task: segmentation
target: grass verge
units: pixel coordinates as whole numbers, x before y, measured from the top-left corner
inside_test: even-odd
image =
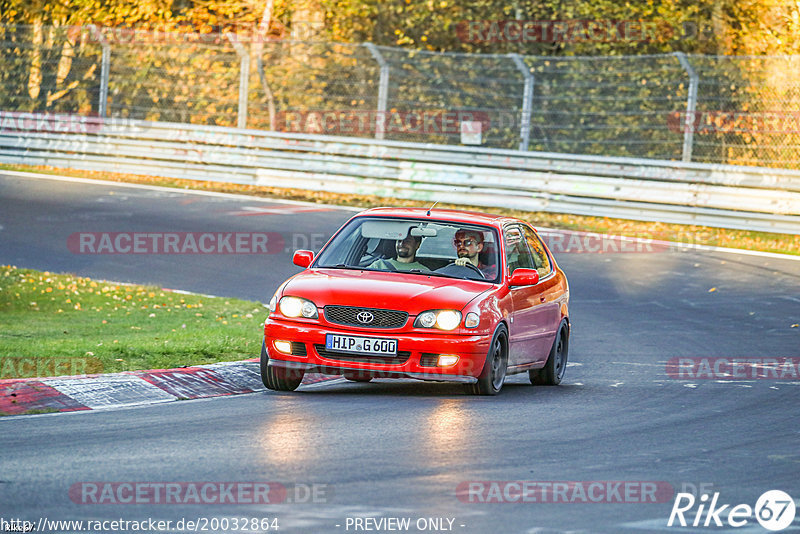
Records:
[[[66,274],[58,274],[0,265],[0,313],[4,321],[0,333],[0,375],[1,379],[117,372],[126,370],[171,368],[225,361],[233,361],[258,357],[260,350],[262,326],[267,310],[258,302],[175,293],[151,286],[125,285]]]
[[[531,223],[535,226],[627,236],[711,246],[800,255],[800,235],[769,233],[674,224],[540,212],[530,212],[501,208],[492,208],[463,205],[439,204],[440,207],[463,208],[518,217]],[[366,208],[380,206],[406,206],[429,207],[428,203],[418,201],[392,198],[382,198],[360,195],[309,191],[289,188],[277,188],[137,175],[95,171],[87,171],[49,167],[0,164],[0,169],[55,174],[110,181],[145,184],[186,189],[232,193],[337,205],[342,205]]]
[[[53,408],[46,408],[42,409],[32,409],[28,410],[18,413],[9,413],[0,411],[0,417],[8,416],[23,415],[32,415],[52,413],[58,413],[60,410]]]

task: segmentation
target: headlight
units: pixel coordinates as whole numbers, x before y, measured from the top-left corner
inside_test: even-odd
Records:
[[[419,327],[429,328],[433,327],[436,322],[436,313],[431,311],[427,311],[419,315],[416,321],[414,326]]]
[[[277,295],[277,291],[273,296],[269,302],[268,306],[269,312],[270,313],[277,311],[277,300],[278,302]]]
[[[437,328],[443,330],[453,330],[460,324],[461,318],[461,312],[454,310],[430,310],[422,313],[418,316],[414,324],[415,327],[430,328]]]
[[[279,307],[280,311],[284,316],[294,318],[300,317],[309,318],[317,318],[318,316],[316,305],[312,302],[308,300],[296,297],[284,296],[279,300]]]
[[[474,312],[470,312],[466,314],[465,323],[465,328],[476,328],[479,324],[480,320],[478,314]]]

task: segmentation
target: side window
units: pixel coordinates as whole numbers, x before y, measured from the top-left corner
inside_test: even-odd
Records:
[[[533,259],[526,244],[526,240],[520,227],[516,226],[510,226],[505,229],[504,235],[507,265],[508,263],[509,276],[518,268],[534,268]]]
[[[536,268],[540,276],[545,276],[552,271],[552,266],[543,243],[535,232],[528,227],[524,227],[525,238],[533,260],[533,268]]]

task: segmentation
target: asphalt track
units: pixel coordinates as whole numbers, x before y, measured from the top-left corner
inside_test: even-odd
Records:
[[[405,381],[354,384],[339,380],[300,388],[293,394],[271,392],[109,411],[2,418],[0,425],[0,517],[27,519],[115,519],[278,518],[280,532],[359,532],[347,518],[410,518],[413,532],[418,518],[450,518],[453,532],[474,533],[534,532],[766,532],[752,517],[744,528],[667,528],[673,498],[657,503],[520,503],[472,503],[455,489],[469,481],[665,481],[676,491],[704,485],[725,504],[754,504],[763,491],[778,489],[800,498],[800,380],[677,380],[669,377],[664,365],[672,357],[800,357],[800,317],[800,261],[696,250],[662,252],[561,255],[556,257],[570,279],[572,331],[569,367],[564,385],[553,388],[529,386],[521,374],[509,380],[500,397],[466,397],[457,386]],[[288,249],[331,234],[353,211],[330,208],[309,212],[305,206],[238,197],[0,175],[0,263],[266,301],[280,282],[295,271]],[[302,488],[315,484],[325,492],[312,501],[265,504],[81,504],[70,499],[70,486],[88,482],[277,482],[302,489],[289,500],[304,501]],[[66,241],[72,233],[104,231],[266,231],[283,233],[286,249],[271,255],[93,255],[70,253]],[[800,531],[799,517],[786,531]]]

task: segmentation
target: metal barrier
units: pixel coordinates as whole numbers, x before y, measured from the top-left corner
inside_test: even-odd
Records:
[[[381,140],[279,133],[213,126],[83,117],[0,112],[0,162],[106,171],[377,196],[598,216],[795,234],[800,232],[800,171],[651,160],[589,156],[397,142]]]
[[[625,56],[557,56],[445,53],[357,43],[277,40],[223,33],[193,34],[87,26],[20,26],[0,24],[0,71],[3,75],[0,110],[50,112],[262,129],[276,131],[448,145],[461,143],[460,120],[480,122],[482,147],[614,157],[629,157],[800,169],[800,56],[711,56],[681,53]]]

